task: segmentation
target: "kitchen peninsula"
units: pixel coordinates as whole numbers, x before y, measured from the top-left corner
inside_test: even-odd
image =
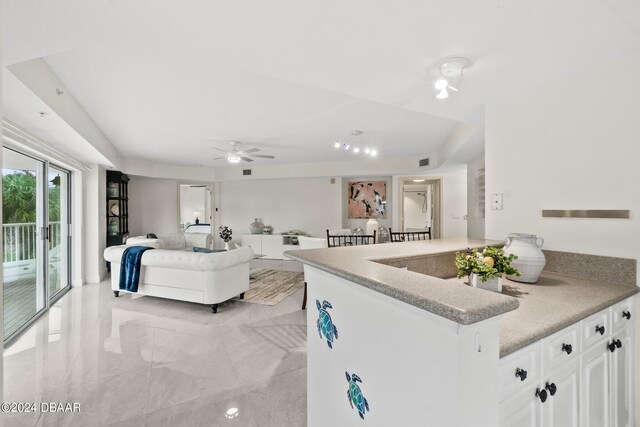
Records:
[[[440,240],[286,252],[287,256],[304,262],[309,299],[307,319],[308,337],[308,426],[357,425],[362,417],[370,425],[428,425],[451,426],[544,425],[542,419],[566,418],[561,411],[543,410],[540,393],[549,393],[542,375],[556,372],[543,369],[547,340],[551,344],[568,332],[575,336],[567,363],[551,361],[564,369],[574,359],[578,378],[582,359],[582,323],[602,313],[603,319],[625,319],[622,313],[633,309],[631,296],[636,293],[634,264],[633,283],[612,283],[545,271],[538,284],[530,285],[506,281],[502,294],[471,288],[455,278],[454,253],[469,248],[498,245],[502,242],[464,239]],[[610,334],[622,331],[632,337],[631,326],[614,330],[610,321],[594,346],[605,350],[611,342],[625,343],[627,369],[631,369],[631,339],[621,341]],[[580,413],[578,390],[574,392],[575,408],[571,408],[566,419],[577,421]],[[517,403],[531,412],[521,417],[514,421],[510,408]],[[535,361],[528,378],[517,365],[522,358]],[[524,401],[508,402],[505,389]],[[612,313],[610,307],[625,303],[618,313]],[[562,402],[559,390],[557,398],[550,398],[548,402]],[[622,399],[632,402],[632,396],[622,393]],[[513,379],[523,384],[509,385]],[[628,419],[633,412],[627,406]],[[579,377],[572,387],[579,387]],[[521,390],[515,386],[534,388]]]

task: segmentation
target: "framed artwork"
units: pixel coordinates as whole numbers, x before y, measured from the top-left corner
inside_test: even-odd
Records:
[[[348,219],[386,218],[386,181],[355,181],[348,183],[347,193],[348,201]]]

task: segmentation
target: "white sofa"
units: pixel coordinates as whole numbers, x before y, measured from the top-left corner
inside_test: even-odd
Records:
[[[249,265],[254,255],[250,248],[242,248],[237,250],[209,253],[170,249],[155,249],[144,252],[142,256],[138,294],[179,300],[211,305],[212,311],[216,314],[219,303],[237,296],[244,297],[244,292],[249,290]],[[128,292],[119,288],[120,266],[122,255],[127,245],[107,247],[104,252],[104,258],[111,263],[111,287],[116,297],[122,292]],[[143,246],[152,246],[149,244],[139,244]]]
[[[158,234],[156,239],[147,238],[144,236],[137,236],[131,237],[126,241],[126,245],[132,246],[146,246],[153,247],[157,249],[182,250],[192,250],[193,247],[211,248],[213,237],[211,233],[172,233],[170,234]]]

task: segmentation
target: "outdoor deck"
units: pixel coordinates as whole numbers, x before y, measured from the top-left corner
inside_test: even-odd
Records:
[[[3,335],[5,338],[9,336],[17,330],[30,319],[37,314],[36,305],[36,283],[35,276],[29,276],[4,283],[4,320]],[[56,291],[56,281],[55,279],[50,282],[50,296]]]

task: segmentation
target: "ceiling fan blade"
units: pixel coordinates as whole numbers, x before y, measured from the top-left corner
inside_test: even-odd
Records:
[[[261,151],[261,149],[259,148],[250,148],[252,149],[244,150],[242,151],[245,153],[251,153],[259,151]]]
[[[216,158],[212,159],[215,160],[226,159],[227,157],[228,156],[223,156],[221,157]]]
[[[242,156],[240,157],[243,161],[247,162],[251,162],[254,160],[248,157]]]
[[[228,150],[224,150],[216,147],[208,147],[211,149],[217,150],[223,152],[228,152]]]
[[[273,155],[264,155],[254,154],[256,155],[252,155],[252,157],[264,158],[269,159],[273,159],[276,157]]]

